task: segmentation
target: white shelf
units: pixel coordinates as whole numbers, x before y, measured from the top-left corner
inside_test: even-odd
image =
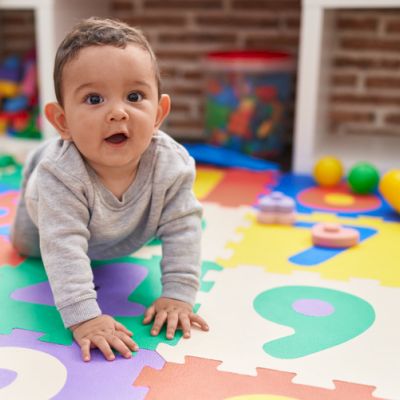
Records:
[[[334,10],[342,8],[375,8],[400,7],[400,0],[303,0],[301,22],[299,64],[294,141],[293,164],[293,171],[299,173],[310,173],[315,163],[319,157],[330,154],[339,158],[347,168],[358,161],[368,161],[372,163],[382,172],[392,168],[398,168],[400,163],[400,138],[392,137],[379,137],[363,136],[361,131],[359,136],[355,137],[342,136],[329,134],[326,124],[326,109],[328,102],[327,89],[330,70],[329,55],[335,32],[333,24]]]
[[[33,10],[35,21],[35,30],[37,57],[39,86],[39,96],[41,104],[41,113],[43,114],[43,105],[47,103],[55,100],[53,84],[53,66],[56,49],[66,33],[79,19],[92,16],[107,16],[109,9],[109,0],[0,0],[0,13],[2,9],[16,9]],[[9,139],[0,141],[0,152],[4,151],[6,144],[11,154],[14,151],[19,152],[19,147],[24,147],[23,140]],[[55,134],[54,130],[48,121],[43,116],[42,120],[42,131],[44,138],[49,138]]]

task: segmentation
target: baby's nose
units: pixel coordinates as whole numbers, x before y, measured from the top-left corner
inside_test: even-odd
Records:
[[[128,119],[128,114],[124,109],[123,107],[119,106],[114,106],[109,112],[107,116],[107,120],[110,122],[117,121],[125,120]]]

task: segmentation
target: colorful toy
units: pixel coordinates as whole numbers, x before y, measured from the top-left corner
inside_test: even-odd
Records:
[[[13,97],[17,95],[19,89],[17,84],[13,82],[1,81],[0,82],[0,97]]]
[[[257,215],[258,222],[265,224],[273,224],[292,225],[295,221],[295,203],[293,199],[285,195],[281,192],[275,191],[268,195],[262,197],[258,204],[260,210]]]
[[[28,99],[26,96],[22,95],[16,95],[14,96],[9,98],[5,100],[3,106],[3,110],[6,112],[17,112],[21,110],[26,110],[28,106]]]
[[[41,137],[38,114],[38,100],[36,63],[34,52],[29,52],[22,61],[19,56],[11,56],[2,61],[0,65],[0,132],[12,136],[34,139]]]
[[[400,212],[400,170],[391,170],[386,173],[382,177],[379,184],[379,188],[380,192],[387,202],[398,212]]]
[[[348,182],[353,192],[360,194],[366,194],[370,193],[374,191],[378,185],[379,181],[379,174],[376,168],[372,164],[365,162],[359,162],[352,167],[349,173],[348,178]]]
[[[37,82],[36,78],[37,74],[36,66],[33,60],[26,65],[25,72],[25,74],[21,83],[21,93],[25,95],[26,97],[31,98],[31,99],[36,97],[34,96],[37,96],[37,86],[36,88]]]
[[[5,59],[0,66],[0,98],[7,97],[12,97],[18,95],[19,87],[18,83],[19,79],[20,63],[18,57],[14,56],[10,56]]]
[[[311,230],[313,244],[317,246],[333,248],[345,248],[354,246],[358,243],[360,239],[359,232],[352,228],[346,228],[341,225],[337,223],[320,223],[313,226],[312,231]]]
[[[206,121],[205,127],[211,144],[235,150],[247,154],[264,158],[274,158],[281,153],[284,143],[283,139],[286,128],[284,122],[287,113],[292,91],[292,75],[291,70],[293,63],[290,54],[258,51],[242,51],[232,52],[211,52],[207,57],[207,74]]]
[[[4,134],[6,132],[7,128],[7,122],[8,124],[7,118],[3,115],[0,114],[0,135]]]
[[[339,184],[342,178],[343,174],[343,167],[341,162],[336,158],[332,156],[327,156],[318,160],[314,167],[313,175],[315,180],[320,186],[329,187],[335,186]]]
[[[14,82],[18,82],[19,77],[18,76],[18,69],[15,69],[15,65],[11,65],[7,66],[3,65],[4,66],[0,66],[0,81]]]

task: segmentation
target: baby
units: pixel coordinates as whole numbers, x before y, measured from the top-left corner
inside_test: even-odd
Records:
[[[11,234],[11,239],[16,249],[25,256],[42,257],[57,308],[66,327],[70,328],[76,341],[80,345],[83,360],[90,361],[90,348],[98,348],[107,360],[115,359],[113,348],[128,358],[139,348],[132,338],[132,333],[110,316],[103,315],[97,302],[90,260],[114,258],[129,255],[156,236],[162,241],[162,295],[146,311],[143,322],[147,324],[152,322],[151,335],[157,335],[165,324],[167,338],[172,339],[177,329],[182,329],[184,338],[190,338],[191,325],[197,325],[204,331],[209,330],[206,322],[192,311],[199,284],[202,210],[192,191],[195,174],[195,163],[183,147],[158,129],[170,110],[170,97],[161,93],[159,69],[152,49],[141,32],[121,22],[108,19],[89,18],[76,25],[59,46],[55,59],[54,80],[57,102],[46,104],[45,115],[61,136],[48,141],[31,154],[25,165],[22,192]]]

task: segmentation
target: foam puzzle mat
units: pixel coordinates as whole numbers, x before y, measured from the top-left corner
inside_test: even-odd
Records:
[[[103,399],[206,400],[339,400],[400,400],[400,218],[378,194],[362,196],[352,194],[345,185],[332,189],[317,188],[310,176],[280,175],[277,171],[256,171],[199,166],[194,191],[204,207],[201,286],[195,307],[211,326],[208,334],[195,329],[190,340],[184,340],[179,332],[173,340],[165,340],[165,332],[157,337],[150,336],[150,327],[142,324],[143,312],[161,293],[159,265],[162,247],[155,241],[128,257],[92,262],[99,302],[103,310],[132,330],[140,349],[131,359],[116,358],[113,362],[106,362],[98,351],[93,351],[92,362],[81,361],[79,348],[63,325],[53,302],[49,285],[41,260],[21,258],[11,247],[8,237],[19,193],[21,171],[19,167],[0,172],[0,399]],[[280,190],[296,200],[296,222],[293,226],[263,225],[256,221],[257,199],[273,190]],[[360,244],[348,249],[329,249],[312,246],[311,229],[318,222],[337,222],[359,230]]]

